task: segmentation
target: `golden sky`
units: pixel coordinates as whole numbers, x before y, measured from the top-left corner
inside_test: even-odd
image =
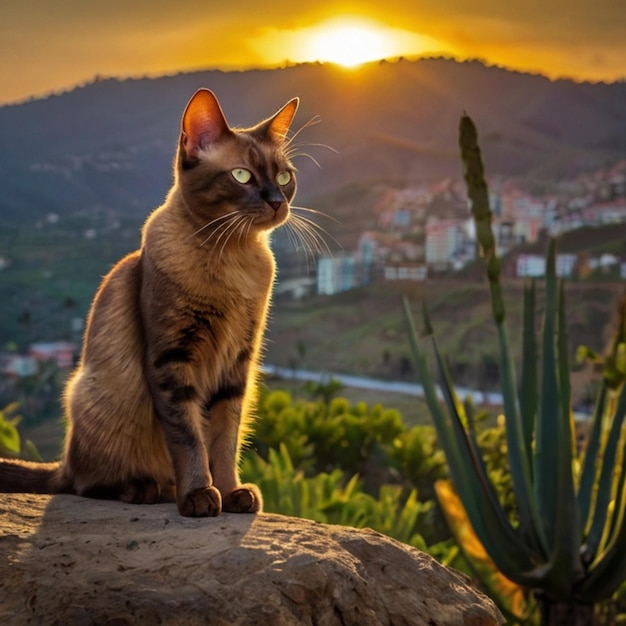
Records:
[[[354,2],[338,0],[273,0],[267,3],[252,0],[0,0],[0,103],[12,102],[73,86],[99,76],[143,76],[206,68],[235,69],[282,66],[286,63],[321,60],[354,64],[372,58],[442,54],[459,58],[480,58],[492,64],[559,77],[593,81],[626,79],[626,0],[359,0]]]

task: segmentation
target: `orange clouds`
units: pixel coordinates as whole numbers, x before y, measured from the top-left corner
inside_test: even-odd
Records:
[[[626,44],[622,3],[615,0],[570,0],[565,5],[537,0],[447,0],[401,0],[319,1],[309,4],[280,0],[265,5],[255,0],[246,0],[218,5],[201,0],[134,0],[109,0],[105,3],[88,3],[81,0],[60,0],[52,4],[47,0],[3,0],[0,24],[0,103],[63,88],[92,78],[95,74],[124,76],[167,73],[208,67],[224,69],[279,66],[287,60],[298,62],[325,59],[353,63],[380,56],[412,56],[422,53],[443,53],[461,58],[481,58],[490,63],[527,71],[541,72],[551,77],[567,76],[582,80],[614,80],[626,77]],[[371,34],[345,31],[333,35],[331,24],[342,16],[368,26]]]

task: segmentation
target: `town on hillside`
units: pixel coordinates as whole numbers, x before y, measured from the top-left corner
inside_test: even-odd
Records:
[[[436,183],[423,183],[404,188],[385,187],[371,208],[373,228],[354,234],[355,249],[323,255],[303,270],[301,264],[282,264],[276,291],[278,296],[300,298],[311,295],[330,295],[380,281],[423,281],[455,274],[477,258],[477,247],[473,221],[468,208],[463,180],[444,179]],[[545,272],[544,249],[536,244],[547,236],[558,236],[577,229],[626,223],[626,158],[605,169],[551,186],[549,193],[531,193],[519,183],[503,179],[490,180],[491,209],[499,256],[503,257],[503,270],[508,277],[542,277]],[[7,350],[0,352],[0,397],[18,381],[50,369],[50,382],[59,374],[63,380],[77,360],[84,320],[77,317],[72,320],[72,340],[32,343],[26,352]],[[583,250],[575,253],[563,252],[557,255],[557,273],[562,277],[584,279],[596,270],[618,279],[626,279],[626,258],[606,253],[594,256]],[[0,258],[0,269],[9,267],[9,260]],[[91,229],[84,232],[86,240],[96,237]],[[55,224],[58,218],[53,215],[47,222]]]
[[[375,228],[359,233],[356,248],[322,256],[318,259],[316,276],[300,277],[288,275],[278,283],[278,293],[289,294],[296,298],[314,294],[330,295],[379,281],[421,281],[459,271],[476,258],[477,248],[473,221],[469,213],[463,180],[447,179],[436,183],[415,185],[407,188],[388,188],[373,207]],[[545,272],[544,248],[532,246],[547,236],[556,236],[585,227],[597,227],[626,222],[626,158],[608,168],[551,186],[548,193],[531,193],[519,183],[502,179],[489,181],[493,227],[499,255],[504,259],[503,270],[509,277],[542,277]],[[559,253],[557,259],[557,273],[564,278],[584,278],[599,269],[626,279],[626,259],[607,253],[594,258],[582,251],[577,253]]]

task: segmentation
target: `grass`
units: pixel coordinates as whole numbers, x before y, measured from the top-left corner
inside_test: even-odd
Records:
[[[498,353],[491,315],[487,285],[480,281],[455,281],[451,279],[416,284],[381,283],[334,296],[313,298],[304,302],[275,302],[267,336],[265,361],[279,366],[362,375],[390,379],[402,379],[402,360],[409,356],[406,334],[400,311],[400,296],[406,292],[415,311],[419,311],[425,299],[442,349],[452,366],[461,365],[466,379],[455,377],[457,384],[465,386],[485,385],[480,368]],[[570,283],[566,287],[566,300],[572,303],[568,308],[571,355],[581,345],[586,345],[597,351],[602,351],[617,301],[623,290],[623,282],[609,283]],[[520,333],[513,332],[522,325],[521,305],[523,281],[519,280],[506,288],[505,297],[512,349],[518,360],[521,352]],[[538,281],[538,307],[543,307],[542,282]],[[405,379],[415,381],[415,375],[405,372]],[[297,348],[304,345],[304,354]]]

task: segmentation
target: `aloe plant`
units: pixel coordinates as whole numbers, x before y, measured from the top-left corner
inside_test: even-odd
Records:
[[[460,120],[459,139],[469,202],[489,284],[493,317],[499,342],[501,380],[509,463],[518,519],[511,521],[501,506],[481,456],[474,428],[471,402],[462,403],[457,396],[424,307],[425,342],[418,340],[408,300],[403,300],[411,348],[442,448],[446,455],[452,480],[475,532],[498,569],[506,577],[531,591],[537,600],[543,624],[593,625],[594,604],[611,596],[626,577],[626,466],[621,428],[626,412],[626,388],[623,377],[606,376],[597,400],[584,456],[578,459],[574,441],[569,372],[569,360],[563,282],[556,278],[556,243],[551,239],[547,254],[543,327],[539,343],[536,331],[535,288],[532,282],[524,288],[524,306],[522,373],[518,382],[508,340],[499,260],[496,251],[483,166],[475,125],[465,113]],[[423,344],[430,341],[445,403],[439,402],[435,380]],[[613,345],[611,363],[622,362],[624,351],[623,322],[619,336]]]

